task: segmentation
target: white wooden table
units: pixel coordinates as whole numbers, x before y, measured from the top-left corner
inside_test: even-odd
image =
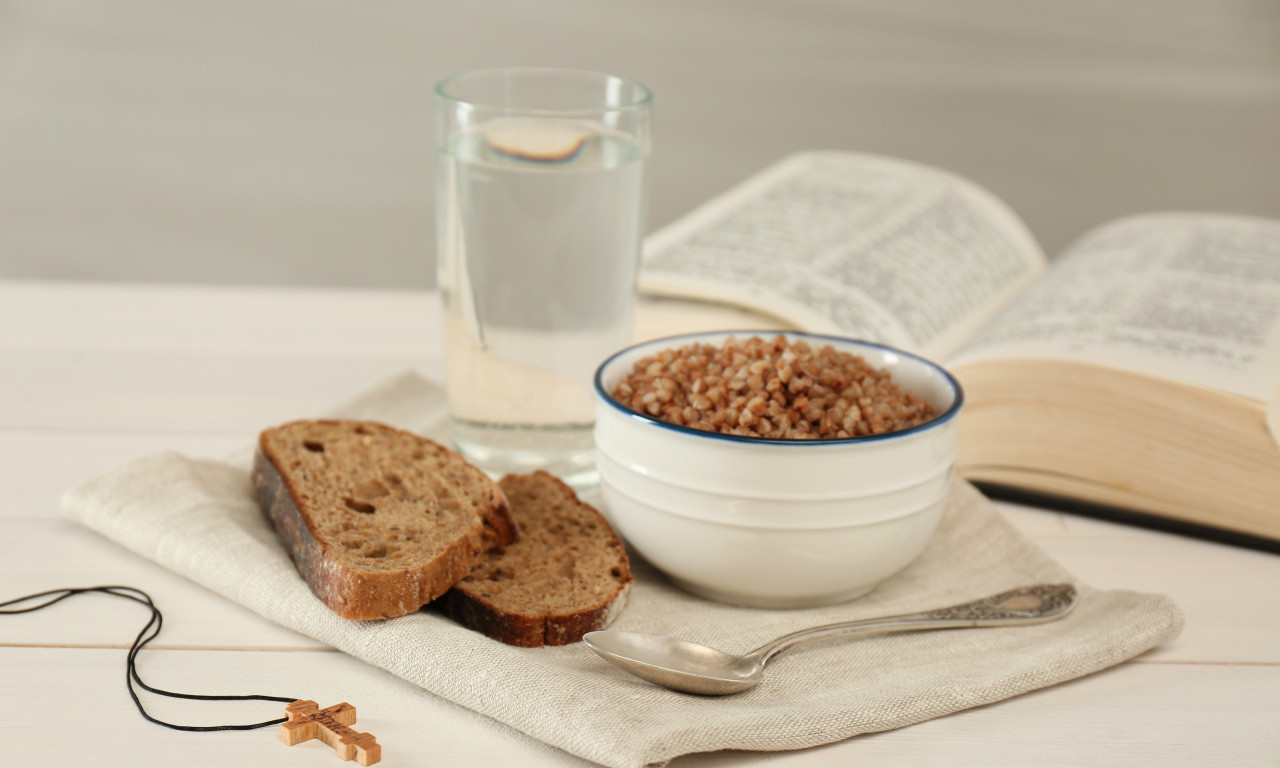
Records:
[[[154,686],[186,692],[251,692],[315,698],[324,706],[346,700],[358,706],[360,730],[372,731],[384,746],[383,765],[587,765],[582,761],[271,623],[62,518],[58,497],[70,485],[137,457],[169,448],[217,459],[249,443],[262,426],[315,413],[397,370],[413,368],[438,379],[441,369],[437,299],[433,294],[0,282],[0,514],[4,554],[0,556],[0,600],[56,587],[125,584],[149,590],[165,614],[164,634],[139,658],[142,677]],[[1184,608],[1187,623],[1181,638],[1141,658],[1088,678],[912,727],[789,754],[721,753],[680,757],[677,768],[731,765],[919,765],[1280,766],[1280,557],[1027,508],[1001,505],[1008,518],[1081,579],[1096,586],[1165,592]],[[336,756],[318,741],[286,748],[273,729],[188,735],[143,722],[123,689],[125,650],[147,617],[144,608],[93,594],[32,614],[0,617],[0,737],[8,765],[329,766]],[[186,723],[250,722],[282,716],[277,704],[180,702],[148,696],[153,715]]]

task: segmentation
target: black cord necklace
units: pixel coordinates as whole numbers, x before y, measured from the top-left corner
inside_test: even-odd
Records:
[[[139,677],[136,666],[136,659],[142,648],[159,634],[163,621],[161,613],[149,595],[140,589],[124,586],[101,586],[97,587],[56,589],[10,600],[0,603],[0,614],[19,614],[43,609],[75,595],[93,592],[103,593],[131,600],[147,606],[151,612],[150,619],[134,640],[129,650],[126,663],[126,684],[130,695],[142,716],[150,722],[176,730],[201,732],[234,730],[241,731],[258,729],[287,722],[288,717],[251,724],[235,725],[193,726],[168,723],[152,717],[145,709],[134,687],[134,682],[146,691],[171,698],[218,701],[245,700],[258,700],[291,703],[297,701],[297,697],[282,697],[262,695],[213,695],[177,693],[156,688],[147,684]],[[8,608],[42,598],[50,598],[43,603],[23,608]]]

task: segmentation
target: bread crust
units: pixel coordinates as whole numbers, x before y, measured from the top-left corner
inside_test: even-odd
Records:
[[[264,432],[260,438],[252,475],[255,492],[260,505],[271,521],[300,574],[311,590],[329,609],[343,618],[365,620],[391,618],[413,612],[435,599],[468,574],[485,546],[485,526],[479,514],[468,531],[433,559],[416,567],[397,570],[358,570],[341,563],[317,535],[312,521],[299,507],[296,500],[299,496],[288,475],[279,470],[278,457],[273,457]]]
[[[580,641],[585,633],[606,628],[624,608],[634,581],[622,542],[598,512],[578,499],[572,490],[560,480],[544,472],[537,472],[533,477],[539,482],[557,485],[579,507],[597,518],[609,535],[601,543],[603,549],[617,551],[619,576],[612,591],[608,591],[597,601],[573,611],[547,614],[501,608],[482,594],[483,586],[464,579],[432,604],[437,610],[461,624],[506,644],[524,647],[537,647],[545,645],[563,645]],[[530,479],[509,476],[499,484]],[[523,518],[519,510],[512,510],[517,521]],[[518,571],[513,578],[519,579]]]
[[[464,588],[455,587],[433,602],[432,606],[456,622],[505,644],[522,647],[532,647],[564,645],[580,641],[587,632],[605,629],[624,607],[632,586],[630,580],[615,595],[590,608],[567,614],[543,616],[503,611],[478,594]]]

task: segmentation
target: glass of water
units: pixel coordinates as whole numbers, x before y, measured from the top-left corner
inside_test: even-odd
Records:
[[[591,433],[594,419],[590,379],[598,363],[631,341],[637,267],[646,211],[646,166],[650,148],[651,93],[639,83],[603,74],[561,69],[513,68],[469,72],[442,81],[436,88],[436,205],[438,282],[444,309],[446,381],[453,441],[466,458],[492,474],[546,470],[582,490],[597,482]]]

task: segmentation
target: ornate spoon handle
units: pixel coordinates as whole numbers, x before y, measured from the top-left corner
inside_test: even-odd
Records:
[[[1063,616],[1076,605],[1076,589],[1069,583],[1031,586],[1009,591],[972,602],[926,612],[837,623],[801,630],[775,639],[751,652],[745,658],[763,665],[774,655],[799,643],[839,634],[856,633],[881,633],[937,629],[1023,625],[1047,622]]]

